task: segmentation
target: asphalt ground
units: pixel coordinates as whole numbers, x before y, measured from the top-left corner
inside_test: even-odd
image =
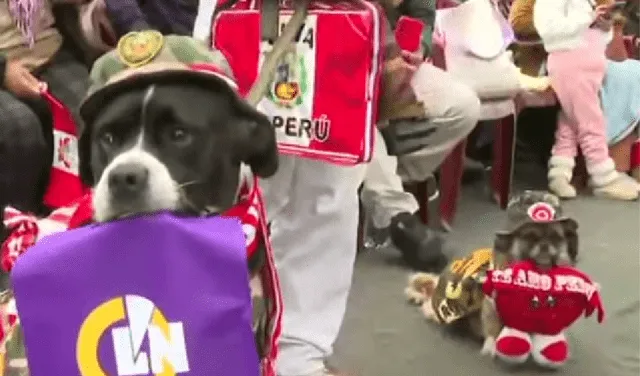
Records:
[[[514,369],[506,368],[480,355],[481,344],[426,322],[416,308],[405,303],[402,292],[410,272],[398,262],[398,252],[390,247],[368,250],[358,257],[349,305],[341,335],[336,345],[333,363],[360,376],[473,376],[538,375],[550,373],[531,366]],[[640,371],[640,205],[636,202],[616,202],[599,199],[587,195],[566,203],[565,210],[579,221],[580,267],[602,285],[602,293],[608,317],[604,324],[599,325],[594,318],[581,320],[568,331],[572,355],[570,360],[558,374],[569,376],[637,376]],[[453,232],[448,235],[448,245],[460,256],[478,247],[491,246],[493,234],[503,222],[503,212],[494,204],[489,201],[483,184],[464,187]],[[519,183],[518,186],[530,188],[540,182]]]

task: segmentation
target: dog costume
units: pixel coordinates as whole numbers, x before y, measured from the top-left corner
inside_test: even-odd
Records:
[[[129,78],[147,82],[176,75],[181,76],[184,80],[213,81],[218,85],[222,82],[232,93],[236,87],[225,58],[219,52],[208,50],[206,46],[188,37],[174,36],[163,36],[156,31],[133,32],[122,38],[118,49],[103,56],[95,63],[92,73],[94,85],[80,112],[85,118],[94,116],[105,96],[127,88]],[[268,308],[254,322],[256,341],[261,360],[262,376],[274,376],[277,344],[281,329],[282,303],[280,287],[267,227],[264,202],[255,177],[244,169],[236,205],[221,215],[241,218],[246,237],[250,271],[255,273],[262,282],[262,291],[258,297],[266,299]],[[12,208],[5,209],[4,225],[11,232],[0,249],[3,270],[10,271],[17,258],[36,242],[48,235],[85,225],[92,221],[91,195],[87,194],[76,201],[54,211],[46,218],[39,218]],[[7,364],[14,360],[26,367],[19,328],[19,320],[11,294],[7,292],[0,308],[4,337],[1,343],[13,353],[7,353]]]
[[[479,282],[493,266],[493,250],[489,248],[483,248],[474,251],[469,256],[455,260],[449,264],[445,270],[438,276],[426,273],[418,273],[412,276],[405,293],[410,301],[421,302],[424,295],[428,298],[422,302],[422,309],[425,316],[429,319],[441,324],[448,325],[456,323],[475,314],[479,313],[482,305],[483,295]]]
[[[604,319],[604,310],[598,289],[598,285],[593,283],[587,275],[573,267],[565,266],[558,266],[546,271],[539,269],[532,261],[522,261],[514,264],[503,270],[492,270],[487,273],[487,279],[483,285],[483,290],[487,296],[493,298],[496,309],[505,327],[495,341],[495,353],[500,359],[514,363],[524,362],[531,356],[537,364],[547,367],[558,367],[564,364],[569,356],[569,347],[564,331],[582,316],[588,317],[597,311],[597,319],[600,324]]]
[[[484,297],[483,285],[490,270],[507,268],[512,259],[511,251],[514,235],[519,229],[528,224],[537,222],[554,223],[566,222],[567,226],[577,228],[577,223],[572,219],[564,215],[560,201],[556,196],[542,191],[526,191],[511,200],[508,205],[506,225],[496,235],[493,249],[485,248],[476,250],[466,257],[455,260],[439,275],[420,273],[412,275],[405,293],[409,301],[421,303],[423,312],[426,317],[442,324],[459,323],[461,319],[477,317],[481,309]],[[570,255],[577,253],[577,236],[568,236],[567,241]],[[471,324],[472,333],[483,338],[483,333],[477,332]]]

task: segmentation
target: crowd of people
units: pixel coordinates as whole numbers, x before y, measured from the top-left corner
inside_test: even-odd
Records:
[[[426,24],[419,51],[404,51],[385,60],[384,73],[406,84],[420,71],[409,88],[398,86],[397,99],[407,94],[423,105],[414,117],[391,118],[395,131],[422,129],[419,150],[407,152],[388,150],[382,134],[378,131],[373,160],[367,165],[344,167],[283,155],[277,176],[262,183],[272,227],[272,239],[282,284],[285,308],[278,372],[282,376],[338,375],[325,364],[340,329],[350,288],[356,249],[358,189],[363,184],[362,201],[373,213],[374,227],[391,229],[393,243],[404,252],[420,252],[423,267],[436,271],[448,261],[437,235],[428,231],[415,214],[419,206],[414,196],[403,190],[403,182],[422,181],[433,175],[452,148],[472,132],[479,120],[483,97],[464,80],[427,62],[434,47],[432,36],[436,22],[436,1],[404,0],[384,0],[381,4],[388,17],[387,48],[396,44],[392,30],[401,15],[417,18]],[[507,15],[518,39],[540,39],[535,55],[543,58],[534,70],[527,59],[518,71],[519,90],[547,91],[550,84],[561,106],[548,172],[550,190],[565,199],[577,195],[571,181],[578,149],[582,150],[595,194],[614,199],[627,200],[637,199],[640,186],[615,164],[609,154],[608,146],[635,131],[640,110],[640,62],[607,60],[606,49],[614,30],[614,2],[581,0],[514,0]],[[85,0],[9,0],[0,2],[0,200],[2,206],[9,204],[29,212],[44,214],[42,198],[52,160],[53,150],[51,115],[40,93],[47,89],[74,113],[88,90],[90,69],[75,42],[53,16],[56,3],[72,3],[71,11],[87,5]],[[155,29],[165,34],[207,35],[210,23],[198,21],[211,18],[212,4],[202,0],[152,0],[141,1],[92,0],[93,9],[103,10],[117,38],[131,31]],[[628,12],[629,23],[637,22],[637,9]],[[524,46],[515,56],[529,53]]]

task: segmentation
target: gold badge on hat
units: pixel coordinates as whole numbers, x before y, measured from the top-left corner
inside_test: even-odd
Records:
[[[164,43],[164,39],[162,33],[154,30],[148,30],[146,31],[136,31],[125,34],[119,41],[117,47],[117,52],[120,59],[124,64],[132,68],[140,67],[150,62],[158,55],[162,48]]]

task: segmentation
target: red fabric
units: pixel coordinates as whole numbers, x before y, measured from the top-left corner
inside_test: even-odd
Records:
[[[530,341],[520,337],[512,336],[505,336],[499,338],[496,342],[496,352],[500,354],[508,357],[515,358],[522,357],[528,355],[531,351],[531,345]]]
[[[495,270],[489,271],[483,289],[486,294],[494,298],[496,308],[505,326],[529,333],[552,335],[558,334],[568,327],[584,314],[587,318],[596,310],[598,322],[602,322],[604,318],[604,311],[597,285],[592,282],[588,276],[575,268],[562,266],[555,267],[549,271],[541,271],[531,262],[526,261],[517,263],[504,270]]]
[[[87,194],[77,201],[77,206],[75,210],[68,220],[69,225],[69,229],[72,229],[81,227],[92,222],[93,215],[92,196],[91,194]]]
[[[275,126],[280,153],[293,155],[341,165],[351,165],[368,162],[371,158],[377,113],[377,99],[382,67],[384,33],[383,12],[374,4],[361,0],[351,2],[313,1],[303,28],[299,34],[296,52],[286,56],[288,60],[281,63],[265,97],[257,107],[270,118]],[[246,95],[257,78],[262,53],[268,48],[261,44],[261,22],[259,2],[240,1],[233,9],[221,11],[212,24],[213,46],[224,54],[233,70],[241,95]],[[281,14],[281,28],[292,11],[283,4]]]
[[[632,170],[633,169],[639,167],[640,167],[640,140],[633,142],[631,149],[631,157],[630,155],[631,160],[630,165]]]
[[[37,223],[37,219],[31,215],[23,213],[15,209],[9,207],[5,209],[4,218],[4,225],[10,235],[5,240],[2,245],[1,256],[1,265],[3,270],[7,272],[11,271],[16,260],[25,250],[36,242],[39,230]]]
[[[79,227],[90,222],[92,218],[91,195],[86,193],[84,196],[66,206],[56,209],[47,218],[39,218],[30,213],[24,213],[14,208],[10,207],[5,208],[3,220],[4,226],[9,232],[7,237],[0,247],[0,256],[2,269],[8,272],[12,269],[17,259],[42,236],[45,236],[51,233]],[[47,226],[43,223],[47,221]]]
[[[59,101],[49,93],[45,91],[42,95],[44,99],[48,102],[52,115],[53,121],[53,130],[54,152],[53,161],[48,188],[44,196],[44,202],[48,207],[57,208],[67,205],[84,195],[87,189],[83,184],[79,177],[78,171],[77,132],[75,121],[69,110]]]
[[[395,36],[399,47],[403,50],[413,52],[420,50],[420,44],[423,30],[425,26],[421,20],[406,16],[401,16],[396,25]]]
[[[569,355],[569,349],[568,344],[566,340],[562,340],[551,344],[543,349],[540,353],[546,360],[552,363],[563,363],[568,359]]]

